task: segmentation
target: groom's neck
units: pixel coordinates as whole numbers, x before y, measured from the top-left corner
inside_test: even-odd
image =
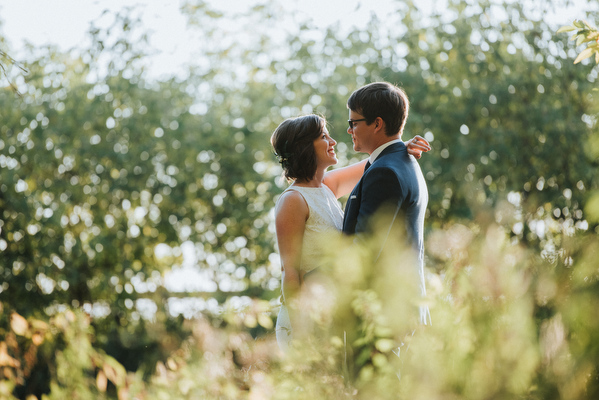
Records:
[[[374,148],[373,148],[367,153],[370,155],[377,149],[381,146],[392,141],[396,140],[401,139],[401,135],[399,132],[398,134],[391,136],[385,136],[380,138],[380,140],[376,141],[375,144]]]

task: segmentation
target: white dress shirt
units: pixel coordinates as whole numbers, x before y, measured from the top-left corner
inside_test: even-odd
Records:
[[[378,147],[372,152],[369,158],[369,161],[372,165],[376,159],[382,152],[384,149],[393,144],[396,143],[402,142],[402,140],[400,139],[394,139],[396,140],[389,141]]]

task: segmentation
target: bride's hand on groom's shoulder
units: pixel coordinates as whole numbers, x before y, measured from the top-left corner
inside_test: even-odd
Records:
[[[421,136],[417,135],[405,143],[408,153],[418,159],[420,158],[423,152],[427,152],[431,150],[430,143]]]

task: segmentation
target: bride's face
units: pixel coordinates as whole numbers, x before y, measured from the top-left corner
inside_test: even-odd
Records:
[[[326,128],[324,128],[320,136],[313,142],[316,159],[317,167],[326,168],[332,165],[335,165],[338,161],[335,152],[334,147],[337,143],[335,140],[331,138]]]

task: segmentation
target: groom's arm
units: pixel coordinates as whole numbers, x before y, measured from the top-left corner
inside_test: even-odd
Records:
[[[357,219],[355,231],[357,233],[369,232],[371,219],[376,212],[380,210],[383,205],[390,205],[394,210],[400,208],[405,198],[400,184],[397,175],[387,168],[371,168],[368,172],[363,181],[360,206]]]

